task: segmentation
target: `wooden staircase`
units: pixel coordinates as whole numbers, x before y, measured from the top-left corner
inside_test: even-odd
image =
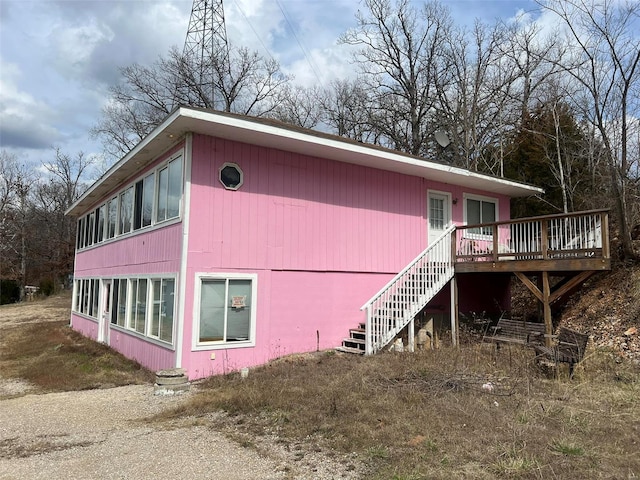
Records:
[[[388,345],[424,308],[428,303],[453,277],[454,271],[451,240],[455,227],[451,226],[437,240],[421,253],[361,308],[367,312],[367,322],[355,329],[351,329],[349,338],[344,339],[339,350],[343,352],[373,354]]]
[[[587,211],[510,220],[485,224],[452,226],[422,252],[362,307],[366,312],[366,322],[351,330],[338,349],[344,352],[374,354],[393,341],[406,326],[412,339],[414,319],[426,306],[456,275],[479,273],[514,273],[543,305],[546,330],[549,339],[552,332],[551,305],[565,298],[595,272],[611,269],[607,210]],[[452,336],[458,313],[452,296]],[[551,286],[550,275],[564,277],[561,282]],[[538,284],[528,279],[530,275],[538,275]]]
[[[362,323],[356,328],[349,329],[349,338],[343,339],[342,345],[335,350],[343,352],[362,355],[365,354],[366,348],[366,325]]]

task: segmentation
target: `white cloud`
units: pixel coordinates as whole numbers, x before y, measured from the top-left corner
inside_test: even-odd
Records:
[[[0,142],[3,148],[17,148],[40,149],[49,147],[61,138],[60,132],[49,123],[55,113],[46,103],[35,99],[32,95],[21,90],[17,84],[22,74],[17,65],[7,63],[0,59],[0,68],[2,72],[0,79]]]

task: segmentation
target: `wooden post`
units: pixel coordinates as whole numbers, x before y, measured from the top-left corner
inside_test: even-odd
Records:
[[[457,347],[459,342],[458,341],[459,337],[458,333],[459,317],[457,291],[457,285],[455,275],[450,282],[450,295],[451,299],[450,312],[451,329],[452,341],[452,346]]]
[[[408,348],[411,353],[415,352],[415,317],[413,317],[409,323],[408,330]]]
[[[545,270],[542,274],[542,285],[543,301],[542,299],[544,313],[545,329],[546,332],[545,341],[546,346],[551,346],[551,335],[553,334],[552,315],[551,316],[550,297],[551,293],[550,292],[549,273]]]
[[[548,231],[548,220],[544,219],[540,220],[541,226],[541,250],[543,259],[548,259],[549,250],[548,237],[549,232]]]

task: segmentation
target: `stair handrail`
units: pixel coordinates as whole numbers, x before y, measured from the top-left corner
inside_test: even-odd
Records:
[[[425,256],[432,250],[449,235],[451,235],[456,229],[456,225],[451,225],[432,243],[416,257],[412,261],[373,296],[359,309],[362,311],[366,309],[371,305],[379,298],[403,276],[408,271]]]
[[[453,233],[456,229],[454,224],[445,230],[439,237],[424,250],[366,303],[360,309],[366,311],[365,342],[365,354],[372,354],[391,340],[393,336],[411,320],[406,318],[407,310],[403,313],[404,319],[401,326],[393,322],[383,322],[388,323],[386,327],[380,330],[383,323],[376,324],[375,333],[372,318],[376,304],[391,292],[403,284],[414,268],[419,268],[420,263],[430,262],[431,252],[440,250],[438,257],[441,265],[449,265],[449,269],[453,272],[453,252],[449,242],[455,241]],[[433,292],[429,298],[424,298],[411,307],[409,317],[415,316],[422,307],[433,297]]]

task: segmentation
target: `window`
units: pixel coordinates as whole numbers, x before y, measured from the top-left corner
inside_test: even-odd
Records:
[[[106,290],[106,294],[112,296],[110,305],[112,305],[110,323],[113,325],[159,341],[171,344],[173,340],[175,296],[175,278],[118,278],[112,280],[112,288]],[[74,292],[73,311],[85,315],[98,318],[100,314],[100,291],[101,279],[76,279],[74,283]]]
[[[106,204],[101,205],[96,211],[97,231],[97,236],[96,241],[101,243],[104,239],[105,228],[106,208]]]
[[[88,224],[87,231],[88,241],[88,245],[92,245],[94,243],[95,235],[95,212],[92,212],[88,217]]]
[[[182,158],[181,156],[171,161],[163,168],[158,171],[158,193],[156,197],[156,221],[159,222],[179,216],[180,210],[180,202],[182,195]]]
[[[255,312],[254,303],[257,279],[256,275],[240,276],[230,275],[225,277],[211,276],[201,276],[200,281],[199,312],[197,334],[197,343],[201,345],[209,345],[219,343],[227,346],[235,344],[239,346],[248,345],[253,345],[255,341]]]
[[[154,179],[155,175],[152,174],[139,181],[135,185],[135,196],[134,219],[134,230],[136,230],[151,225],[152,221],[152,215],[154,191]]]
[[[77,248],[79,249],[84,248],[85,245],[84,240],[84,227],[85,219],[86,218],[82,217],[78,220],[77,231]]]
[[[81,311],[80,310],[81,300],[81,288],[82,280],[75,280],[74,283],[74,293],[73,310],[77,312]]]
[[[180,213],[183,191],[183,159],[181,153],[153,172],[140,179],[91,212],[78,219],[77,229],[76,248],[79,250],[90,246],[161,222],[179,217]]]
[[[107,204],[107,238],[112,238],[115,236],[117,220],[117,198],[112,198]]]
[[[151,323],[149,331],[150,336],[166,342],[172,342],[173,332],[175,279],[154,279],[151,284],[152,290],[153,306],[151,314]]]
[[[219,179],[226,189],[233,190],[238,190],[242,186],[243,182],[243,172],[237,164],[233,163],[224,163],[220,169],[219,174]]]
[[[124,234],[132,231],[132,224],[133,220],[132,216],[133,210],[133,185],[120,194],[119,199],[119,223],[118,234]]]
[[[497,200],[488,198],[473,196],[469,196],[465,198],[465,205],[466,225],[472,225],[484,223],[492,223],[497,221]],[[477,235],[490,236],[492,233],[492,227],[479,227],[477,228],[469,229],[468,233]]]
[[[112,309],[112,316],[111,323],[123,327],[125,326],[125,321],[127,309],[127,279],[115,279],[114,284],[113,293],[114,297],[112,303],[116,307]]]
[[[136,332],[144,334],[145,330],[147,306],[147,279],[131,279],[130,284],[131,300],[128,318],[128,328],[136,331]]]
[[[93,317],[97,318],[99,314],[99,280],[95,279],[91,279],[91,301],[89,311],[89,315]]]

